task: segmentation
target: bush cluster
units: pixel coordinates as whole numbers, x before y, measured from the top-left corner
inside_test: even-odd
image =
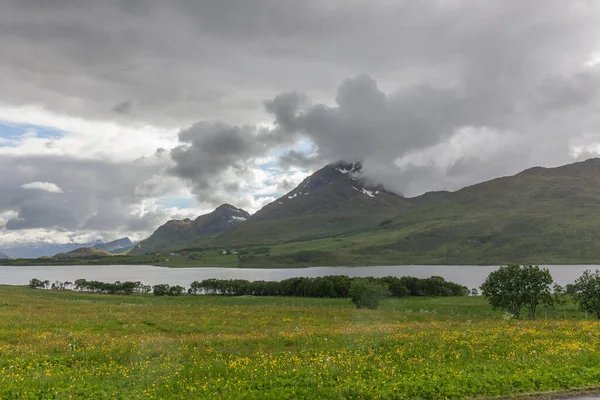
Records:
[[[350,298],[356,295],[357,288],[371,288],[371,284],[384,288],[386,293],[394,297],[417,296],[464,296],[469,294],[469,290],[465,287],[448,281],[441,277],[420,278],[410,277],[394,277],[390,276],[381,278],[368,277],[364,278],[354,278],[338,275],[312,278],[304,277],[292,278],[280,281],[259,281],[210,279],[192,282],[187,292],[191,294],[202,294],[232,296],[254,295],[259,296],[278,296],[332,298]],[[28,285],[32,288],[73,290],[96,293],[117,294],[148,293],[152,291],[154,295],[161,296],[165,295],[176,296],[185,293],[185,288],[178,285],[159,284],[152,286],[144,285],[140,282],[121,282],[109,283],[79,279],[74,282],[58,282],[52,283],[33,278]]]
[[[280,281],[258,281],[209,279],[201,281],[194,281],[190,286],[188,293],[236,296],[248,295],[265,296],[283,296],[329,298],[349,298],[352,282],[358,280],[364,280],[383,285],[389,290],[391,296],[397,297],[412,296],[463,296],[469,294],[469,290],[465,287],[436,276],[422,279],[413,277],[394,277],[390,276],[381,278],[353,278],[342,275],[327,276],[311,278],[305,277],[292,278]]]
[[[60,290],[74,290],[93,293],[114,294],[150,293],[151,287],[147,285],[143,285],[140,281],[135,282],[127,281],[123,282],[117,281],[113,283],[110,283],[98,281],[89,281],[85,279],[78,279],[73,282],[61,282],[57,281],[51,284],[48,280],[44,281],[37,279],[32,279],[29,284],[29,288]]]
[[[171,286],[167,284],[159,284],[153,286],[153,294],[156,296],[179,296],[183,294],[185,290],[185,288],[181,286],[177,285]]]

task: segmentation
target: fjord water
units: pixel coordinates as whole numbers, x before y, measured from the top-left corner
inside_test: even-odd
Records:
[[[140,265],[116,265],[104,266],[92,265],[71,266],[0,266],[0,285],[24,285],[34,278],[51,281],[72,281],[81,278],[106,282],[123,281],[138,281],[151,285],[162,283],[187,286],[192,282],[211,278],[222,279],[238,279],[276,281],[294,277],[314,277],[330,275],[347,275],[353,277],[413,276],[421,278],[433,276],[442,276],[447,280],[461,284],[470,288],[478,288],[490,273],[499,266],[441,266],[426,265],[383,266],[343,267],[324,267],[269,269],[215,268],[183,268],[179,269]],[[563,285],[571,283],[587,269],[594,270],[600,267],[599,265],[550,265],[545,267],[549,269],[556,283]]]

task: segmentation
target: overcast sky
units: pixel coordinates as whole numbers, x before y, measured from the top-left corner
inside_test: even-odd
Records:
[[[252,212],[290,189],[316,168],[340,159],[364,161],[365,175],[408,197],[432,190],[451,190],[537,165],[556,166],[600,154],[600,1],[554,0],[409,0],[0,0],[0,246],[29,241],[76,242],[125,236],[140,240],[168,219],[198,216],[226,201]]]

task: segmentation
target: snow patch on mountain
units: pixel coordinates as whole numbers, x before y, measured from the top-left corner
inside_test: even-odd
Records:
[[[372,191],[366,190],[364,187],[362,190],[362,194],[363,193],[369,196],[370,197],[375,197]]]
[[[308,192],[295,192],[295,193],[285,196],[280,200],[291,200],[299,196],[306,195],[304,196],[311,194]],[[284,204],[283,202],[279,201],[276,203],[280,204]]]
[[[374,192],[363,188],[360,189],[352,185],[353,189],[366,195],[373,198],[375,197]],[[379,194],[379,191],[375,191],[375,194]]]
[[[347,174],[348,173],[353,171],[350,169],[345,169],[334,166],[333,168],[337,170],[343,174]]]

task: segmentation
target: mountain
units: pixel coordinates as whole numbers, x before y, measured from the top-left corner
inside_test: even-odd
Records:
[[[388,244],[373,246],[372,253],[388,252],[402,259],[416,259],[409,254],[435,259],[445,263],[454,260],[465,262],[505,263],[510,262],[557,263],[600,262],[600,158],[585,161],[554,168],[531,168],[513,176],[499,178],[462,189],[442,196],[439,200],[427,203],[417,208],[411,213],[396,217],[387,229],[396,231],[400,238]]]
[[[451,192],[432,192],[413,198],[403,198],[362,178],[360,163],[340,163],[328,165],[304,180],[299,186],[232,228],[200,235],[194,226],[198,220],[170,221],[147,240],[147,249],[164,249],[190,247],[245,249],[244,254],[239,260],[240,266],[344,265],[459,264],[501,264],[512,263],[555,264],[600,263],[600,159],[592,159],[555,168],[534,167],[512,176],[502,177]]]
[[[141,254],[161,250],[186,247],[184,246],[208,242],[220,234],[229,230],[246,221],[251,215],[247,212],[228,204],[223,204],[212,212],[198,217],[196,219],[172,220],[161,226],[148,238],[137,244],[130,252],[130,254]]]
[[[340,234],[333,224],[327,224],[331,219],[343,215],[336,200],[331,198],[326,212],[318,212],[319,203],[292,207],[292,201],[310,188],[321,194],[319,185],[311,185],[315,180],[329,187],[346,184],[327,182],[334,174],[329,167],[314,175],[292,192],[260,211],[245,224],[217,238],[214,242],[224,247],[229,243],[241,247],[259,243],[270,246],[270,255],[255,255],[239,262],[241,266],[324,265],[476,264],[534,263],[553,264],[600,263],[600,158],[553,168],[534,167],[512,176],[502,177],[464,188],[455,192],[432,192],[413,198],[394,198],[390,212],[395,214],[381,222],[382,214],[376,213],[383,208],[378,204],[372,210],[358,206],[355,202],[347,202],[353,207],[344,207],[355,221],[361,221],[361,215],[372,223],[368,229],[354,230],[360,223],[349,224],[346,233]],[[354,185],[356,193],[364,193],[361,187]],[[338,168],[346,176],[348,168]],[[322,236],[309,236],[315,232],[322,232]],[[366,190],[375,195],[367,185]],[[309,191],[308,199],[314,193]]]
[[[74,258],[85,258],[104,257],[108,257],[113,255],[106,251],[98,249],[94,247],[83,247],[66,253],[60,253],[55,255],[55,258],[61,259]]]
[[[106,243],[100,243],[93,246],[98,249],[106,251],[114,254],[118,254],[123,252],[129,249],[133,244],[127,236],[123,238],[119,239]]]
[[[29,259],[43,257],[51,257],[58,253],[71,251],[83,247],[90,247],[102,242],[100,240],[88,243],[80,243],[58,244],[41,242],[22,244],[17,244],[0,248],[0,252],[1,252],[7,255],[11,258],[27,258]]]
[[[0,253],[0,260],[9,259],[9,258],[6,254],[2,253]]]
[[[220,236],[215,240],[214,245],[252,245],[269,244],[331,236],[371,228],[394,216],[406,212],[410,206],[410,202],[381,186],[370,182],[362,177],[362,165],[358,163],[341,162],[328,165],[308,177],[293,190],[264,207],[249,218],[247,222]]]

